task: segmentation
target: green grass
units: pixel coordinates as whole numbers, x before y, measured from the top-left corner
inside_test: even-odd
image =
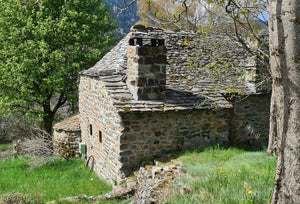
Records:
[[[0,143],[0,150],[3,149],[7,148],[12,147],[12,143]]]
[[[173,186],[170,187],[172,194],[163,202],[167,203],[190,204],[194,203],[217,204],[260,204],[269,203],[272,194],[275,174],[275,157],[272,157],[264,151],[248,151],[236,148],[222,148],[214,147],[206,150],[200,153],[195,151],[187,152],[178,158],[183,164],[183,170],[187,175],[184,177],[179,178],[180,186],[187,190],[183,193]],[[6,161],[0,161],[0,194],[12,195],[20,193],[20,196],[24,196],[32,203],[38,203],[37,201],[45,202],[71,196],[76,196],[80,194],[85,194],[89,196],[95,196],[107,193],[112,190],[111,186],[100,180],[93,171],[91,174],[85,167],[84,161],[80,159],[69,160],[69,161],[58,159],[48,164],[38,168],[30,168],[28,164],[28,159],[23,158]],[[99,203],[128,203],[129,200],[120,201],[116,200],[106,201],[104,200]],[[0,148],[6,148],[12,144],[0,145]],[[80,203],[93,203],[95,202],[81,200]]]
[[[95,196],[107,193],[112,190],[112,187],[99,179],[93,171],[91,174],[87,168],[86,170],[84,161],[80,159],[69,160],[69,161],[57,159],[49,164],[38,168],[29,168],[28,164],[28,159],[23,158],[13,160],[0,162],[0,190],[1,194],[21,193],[29,196],[36,200],[40,200],[43,202],[54,200],[58,200],[61,198],[72,196],[77,196],[80,194],[85,194],[88,196]]]
[[[11,142],[5,142],[1,143],[0,141],[0,162],[6,160],[11,160],[9,159],[13,158],[13,146]]]
[[[233,148],[226,149],[220,148],[210,148],[201,153],[193,152],[188,152],[179,158],[183,163],[183,169],[187,174],[187,176],[180,179],[181,185],[190,190],[182,195],[176,190],[166,199],[165,203],[170,203],[187,204],[194,203],[229,204],[268,203],[271,198],[274,183],[275,169],[276,162],[275,157],[271,157],[268,153],[262,151],[252,152],[248,152],[244,150]]]

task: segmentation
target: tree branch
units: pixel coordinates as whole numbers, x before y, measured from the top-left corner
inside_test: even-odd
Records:
[[[154,17],[156,18],[152,17],[152,16],[150,12],[147,14],[149,14],[148,17],[153,21],[161,25],[172,24],[176,26],[177,28],[181,29],[182,27],[177,24],[178,22],[182,20],[182,16],[183,14],[188,12],[188,9],[187,0],[183,0],[182,4],[184,8],[177,16],[173,16],[175,17],[175,20],[172,20],[166,21],[156,16]]]
[[[60,107],[66,103],[67,99],[67,98],[64,93],[61,93],[57,103],[54,108],[52,112],[53,112],[54,115]]]
[[[121,14],[125,11],[129,9],[131,5],[132,6],[136,1],[137,3],[137,0],[132,0],[131,2],[127,3],[126,0],[123,0],[123,1],[125,8],[117,8],[119,11],[117,15],[118,16]]]

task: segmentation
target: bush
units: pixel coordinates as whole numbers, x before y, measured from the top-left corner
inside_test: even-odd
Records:
[[[38,167],[53,161],[55,157],[54,158],[53,151],[53,142],[50,135],[44,131],[36,128],[31,130],[31,136],[27,137],[22,140],[18,140],[16,144],[15,145],[15,149],[17,153],[17,155],[23,155],[28,156],[32,159],[29,160],[29,165],[32,167]]]

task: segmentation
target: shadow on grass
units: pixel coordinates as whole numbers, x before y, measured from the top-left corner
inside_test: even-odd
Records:
[[[247,141],[247,142],[232,144],[234,145],[222,145],[224,146],[218,145],[210,146],[204,149],[194,148],[195,149],[185,150],[173,150],[167,151],[163,150],[160,155],[155,156],[151,159],[144,159],[140,162],[140,166],[153,165],[155,165],[155,161],[157,161],[161,163],[168,163],[172,161],[173,160],[177,159],[183,155],[184,155],[191,152],[200,153],[209,150],[224,150],[233,149],[241,150],[247,152],[267,151],[267,147],[265,142],[257,141]],[[135,167],[137,168],[133,168],[133,172],[139,169],[139,167]]]
[[[5,146],[3,145],[8,145],[12,144],[12,141],[11,141],[7,139],[0,139],[0,149],[2,145]]]

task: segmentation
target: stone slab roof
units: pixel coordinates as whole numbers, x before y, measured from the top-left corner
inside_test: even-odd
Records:
[[[80,131],[80,119],[79,115],[79,114],[72,117],[66,119],[61,122],[54,125],[53,129],[57,131],[62,131],[60,130],[72,132],[75,131]]]
[[[160,29],[147,28],[145,31],[133,31],[126,36],[108,53],[93,67],[80,73],[81,75],[93,77],[102,81],[110,97],[113,99],[115,106],[119,108],[119,111],[159,111],[176,110],[199,109],[230,108],[232,106],[222,95],[227,92],[221,88],[215,93],[216,82],[205,76],[199,76],[198,68],[192,69],[188,67],[189,54],[199,50],[199,45],[191,46],[194,39],[199,39],[202,44],[202,50],[203,56],[198,65],[202,67],[211,62],[205,57],[206,47],[211,47],[210,42],[220,40],[224,40],[226,37],[219,35],[212,35],[201,40],[201,34],[182,31],[167,31]],[[168,66],[167,64],[166,99],[163,101],[153,101],[134,100],[125,82],[126,80],[127,59],[126,52],[129,40],[131,37],[144,37],[165,39],[167,51],[167,56]],[[247,61],[248,55],[240,45],[228,39],[228,44],[223,52],[225,57],[233,62],[239,61],[237,69],[248,67],[249,62]],[[238,88],[243,88],[247,92],[251,92],[246,86],[240,85],[234,85]],[[224,86],[232,83],[229,77],[228,81],[224,82]]]

